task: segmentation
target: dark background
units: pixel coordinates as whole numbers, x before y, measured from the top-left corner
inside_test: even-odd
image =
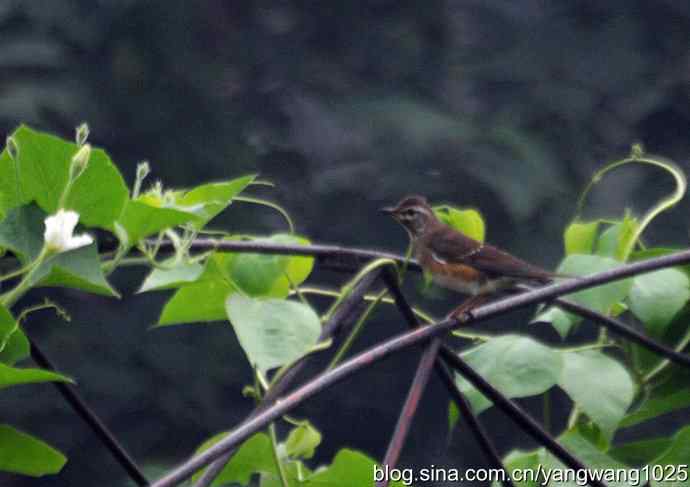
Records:
[[[72,139],[74,127],[84,120],[91,126],[91,142],[106,148],[131,183],[138,160],[149,159],[153,170],[149,183],[159,178],[169,187],[185,187],[257,171],[277,187],[251,190],[288,208],[300,232],[315,241],[402,251],[408,242],[403,231],[375,211],[412,191],[427,195],[434,202],[476,207],[486,217],[489,240],[537,264],[553,269],[563,254],[561,232],[572,216],[578,192],[602,163],[624,157],[634,141],[687,167],[690,126],[690,3],[673,0],[545,1],[278,1],[67,1],[35,2],[0,0],[0,135],[5,136],[21,121]],[[132,296],[143,273],[126,269],[113,279],[126,298],[120,302],[63,290],[56,295],[74,317],[68,326],[47,313],[31,319],[27,327],[65,372],[77,378],[82,392],[150,473],[183,460],[205,437],[240,422],[252,405],[239,391],[250,381],[250,371],[227,322],[150,330],[167,295]],[[299,411],[321,429],[325,438],[313,465],[329,461],[339,447],[350,446],[381,459],[419,355],[413,351],[370,369],[315,398]],[[19,387],[1,394],[1,419],[49,441],[70,456],[61,475],[38,480],[0,475],[0,486],[128,486],[123,473],[50,386]],[[461,427],[448,442],[445,392],[433,379],[401,460],[402,466],[482,466],[484,461],[472,439]],[[659,171],[628,168],[604,181],[588,205],[587,216],[618,216],[628,207],[639,214],[671,187],[672,179]],[[285,230],[285,223],[272,210],[237,204],[214,222],[217,227],[239,232],[268,233]],[[687,244],[687,204],[656,221],[647,238],[652,242],[680,246]],[[535,445],[493,409],[481,415],[502,452]],[[358,349],[402,330],[402,322],[388,309],[373,319]],[[518,330],[556,341],[551,329],[526,328],[528,313],[487,325],[490,330]],[[411,297],[440,314],[457,303],[457,296],[422,296],[411,284]],[[343,277],[316,270],[309,282],[337,284]],[[565,420],[567,401],[556,392],[558,425]],[[674,419],[654,423],[655,432],[673,431]],[[539,413],[539,400],[520,402]],[[588,336],[585,328],[574,341]]]

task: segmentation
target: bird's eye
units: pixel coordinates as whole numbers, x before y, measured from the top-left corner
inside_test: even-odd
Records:
[[[416,212],[412,209],[409,209],[404,212],[404,213],[406,217],[410,218],[414,217],[415,213]]]

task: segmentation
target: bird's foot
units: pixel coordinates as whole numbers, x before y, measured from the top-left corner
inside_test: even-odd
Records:
[[[472,312],[474,308],[487,301],[487,296],[480,294],[470,297],[454,309],[447,315],[447,319],[454,319],[463,324],[473,320],[475,318]]]

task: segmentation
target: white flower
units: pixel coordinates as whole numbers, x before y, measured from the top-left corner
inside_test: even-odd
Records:
[[[56,253],[68,251],[89,245],[93,242],[93,238],[89,234],[72,235],[79,219],[79,214],[70,210],[59,209],[57,213],[45,219],[45,227],[44,238],[47,249],[52,252]]]

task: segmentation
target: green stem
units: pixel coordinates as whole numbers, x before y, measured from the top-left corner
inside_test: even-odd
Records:
[[[344,299],[351,293],[354,287],[364,276],[378,268],[388,265],[396,267],[396,263],[394,260],[386,258],[382,258],[372,261],[361,269],[356,276],[343,286],[342,291],[325,314],[324,313],[323,322],[326,322]]]
[[[340,362],[350,349],[362,330],[366,321],[376,307],[387,293],[387,291],[385,290],[380,292],[376,300],[372,301],[367,307],[356,323],[351,332],[334,356],[326,370],[330,370],[336,366]]]
[[[45,245],[44,246],[39,255],[30,266],[30,267],[20,282],[15,287],[5,294],[0,297],[0,304],[9,309],[31,288],[34,275],[44,261],[49,257],[50,253]]]
[[[289,487],[289,483],[287,477],[284,467],[279,455],[278,449],[278,445],[277,436],[275,428],[275,423],[271,423],[268,428],[274,459],[279,475],[282,487]]]
[[[32,264],[30,264],[10,272],[9,273],[2,276],[0,276],[0,282],[2,282],[19,276],[25,273],[30,270]]]
[[[333,290],[319,288],[305,287],[301,287],[299,291],[303,294],[311,294],[337,298],[342,294]],[[458,337],[471,340],[476,340],[487,341],[495,337],[487,334],[481,334],[460,330],[454,330],[452,334]],[[412,308],[413,313],[419,318],[429,324],[433,323],[437,321],[429,314],[413,306]],[[368,294],[361,299],[369,302],[377,300],[379,296]],[[395,303],[394,299],[388,297],[384,297],[379,301],[385,304],[394,305]]]
[[[559,351],[564,352],[578,352],[592,350],[596,350],[604,348],[616,346],[616,344],[611,342],[604,343],[592,343],[579,346],[572,347],[560,348]]]
[[[649,372],[642,378],[643,382],[647,383],[655,377],[665,369],[671,362],[667,359],[662,359],[660,363]],[[679,343],[676,345],[675,350],[678,352],[682,352],[690,343],[690,329],[689,329]]]

